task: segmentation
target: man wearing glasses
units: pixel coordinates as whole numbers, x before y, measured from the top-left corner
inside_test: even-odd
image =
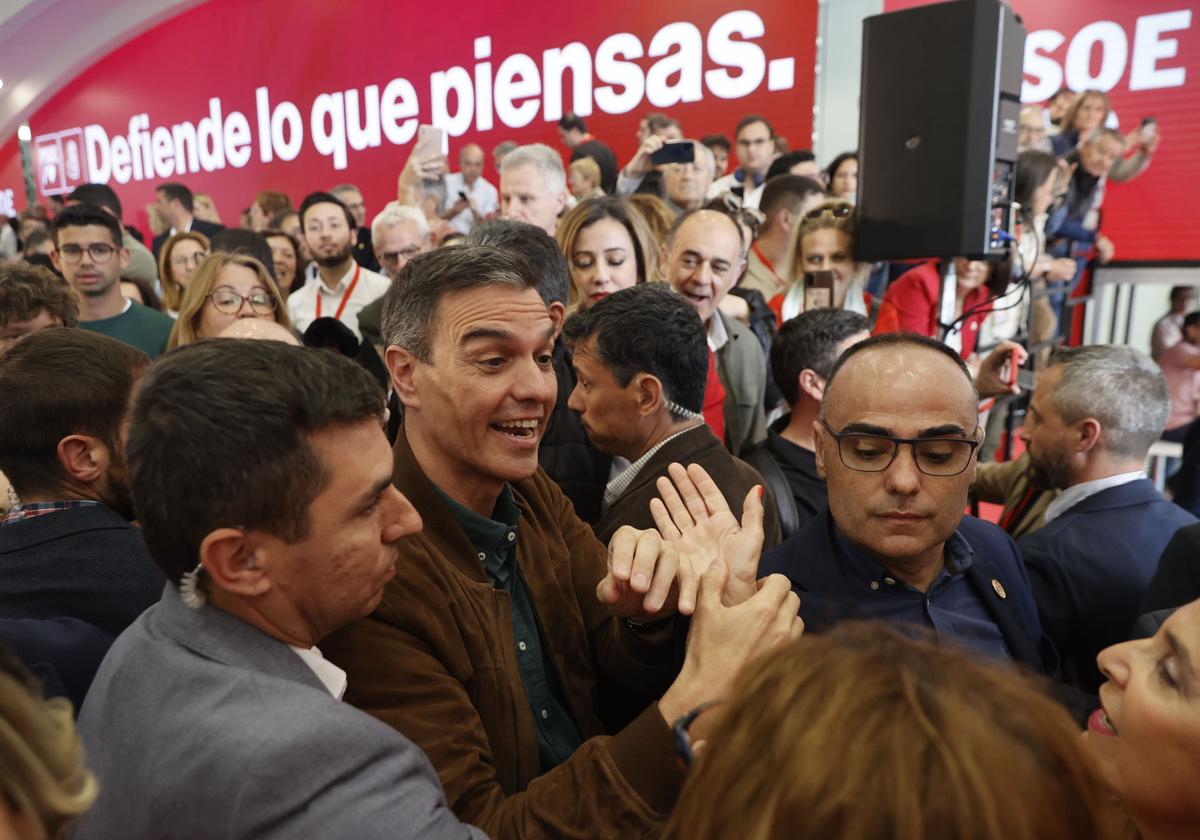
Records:
[[[817,465],[827,481],[829,509],[794,536],[763,556],[758,574],[787,573],[801,601],[801,616],[810,629],[818,632],[844,619],[875,619],[904,628],[931,631],[942,642],[958,644],[985,657],[1016,660],[1042,672],[1054,667],[1042,653],[1042,632],[1029,580],[1013,542],[1000,528],[963,514],[982,432],[977,423],[977,392],[966,367],[954,351],[934,340],[910,334],[884,334],[849,347],[832,368],[814,429]]]
[[[740,120],[735,130],[736,148],[739,167],[736,171],[713,182],[709,191],[709,197],[715,197],[727,191],[739,196],[744,206],[757,208],[762,195],[762,190],[768,169],[776,156],[774,129],[767,119],[758,115],[749,115]]]
[[[81,204],[66,208],[55,217],[51,227],[55,248],[51,260],[79,297],[79,326],[114,338],[141,350],[153,359],[164,352],[174,322],[167,316],[123,297],[120,286],[122,274],[129,264],[129,251],[120,245],[122,233],[118,221],[110,214],[96,207]]]

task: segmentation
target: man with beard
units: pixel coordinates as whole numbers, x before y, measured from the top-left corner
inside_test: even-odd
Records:
[[[21,338],[0,357],[0,469],[9,479],[20,501],[0,525],[0,619],[79,619],[116,636],[160,596],[164,581],[149,555],[140,531],[129,523],[134,517],[125,470],[125,443],[129,407],[136,387],[149,362],[146,354],[107,336],[76,329],[52,328]]]
[[[1163,374],[1146,355],[1128,346],[1098,345],[1060,350],[1039,380],[1019,436],[1025,441],[1036,484],[1063,491],[1046,507],[1044,527],[1020,540],[1018,546],[1028,568],[1044,631],[1061,653],[1064,677],[1085,691],[1095,692],[1102,680],[1095,658],[1102,649],[1127,638],[1159,559],[1175,532],[1197,520],[1164,498],[1142,472],[1150,446],[1160,437],[1169,411],[1170,396]]]
[[[361,340],[358,316],[361,310],[384,294],[390,284],[386,278],[358,264],[355,259],[357,223],[347,206],[331,193],[315,192],[305,198],[299,209],[300,219],[304,240],[318,268],[318,282],[306,284],[288,298],[288,309],[293,325],[302,334],[316,318],[331,317],[342,322]]]

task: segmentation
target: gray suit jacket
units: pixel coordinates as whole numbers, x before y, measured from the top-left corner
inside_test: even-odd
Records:
[[[335,699],[311,670],[289,647],[226,613],[207,605],[196,612],[184,606],[170,583],[161,598],[117,639],[91,687],[78,722],[88,763],[99,781],[99,799],[74,827],[70,837],[132,840],[202,838],[433,838],[482,838],[482,833],[458,822],[449,810],[435,772],[422,751],[390,727]]]
[[[764,402],[767,377],[767,363],[762,347],[754,333],[739,321],[718,311],[717,316],[721,318],[730,339],[716,354],[718,375],[726,392],[724,411],[726,445],[734,455],[740,456],[754,445],[766,438],[766,424]]]

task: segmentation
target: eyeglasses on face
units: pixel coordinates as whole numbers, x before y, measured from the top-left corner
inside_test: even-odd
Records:
[[[80,261],[85,251],[94,263],[100,263],[107,262],[116,252],[117,248],[112,245],[104,243],[93,243],[85,247],[75,244],[66,244],[59,247],[58,252],[61,259],[69,263],[76,263]]]
[[[276,309],[276,300],[269,292],[260,288],[252,289],[248,296],[244,296],[228,287],[221,287],[209,294],[208,298],[219,312],[226,314],[237,314],[241,309],[244,302],[248,302],[253,312],[262,315],[272,315]]]
[[[201,251],[190,255],[173,255],[170,262],[173,268],[184,268],[190,265],[197,268],[209,255],[207,251]]]
[[[412,246],[396,251],[382,252],[381,257],[382,260],[389,263],[394,263],[398,261],[402,258],[406,261],[411,260],[420,253],[420,246]]]
[[[825,215],[828,215],[836,219],[849,217],[853,212],[853,205],[846,203],[839,203],[839,204],[828,206],[823,205],[813,209],[804,215],[803,220],[808,220],[817,219]]]
[[[932,477],[952,477],[960,474],[967,468],[980,441],[976,439],[941,437],[908,439],[882,435],[834,431],[825,420],[821,424],[838,443],[839,458],[844,466],[854,471],[871,473],[886,471],[896,458],[901,445],[908,445],[912,448],[914,461],[919,471]]]

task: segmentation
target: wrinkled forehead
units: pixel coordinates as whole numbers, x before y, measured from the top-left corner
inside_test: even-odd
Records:
[[[953,423],[972,430],[977,424],[977,399],[973,384],[953,360],[934,350],[921,347],[886,345],[861,351],[847,360],[826,389],[824,400],[825,414],[831,425],[889,418],[922,428]]]
[[[486,339],[539,347],[554,337],[554,328],[547,306],[535,288],[518,289],[507,285],[494,283],[448,292],[438,302],[434,316],[434,326],[438,341],[446,346],[460,348],[472,342]]]

